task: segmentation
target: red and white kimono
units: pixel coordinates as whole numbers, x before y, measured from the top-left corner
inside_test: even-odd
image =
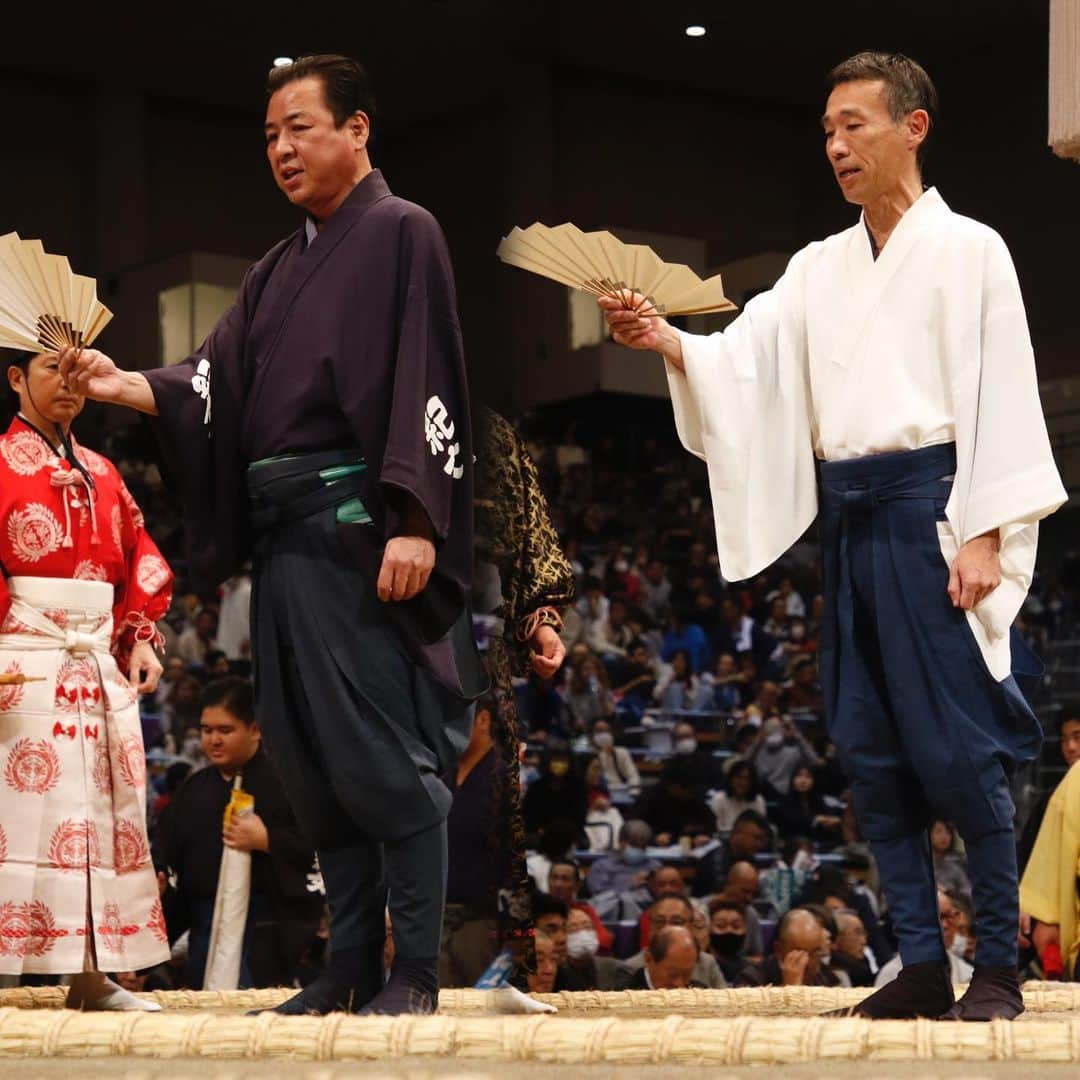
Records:
[[[106,972],[139,969],[168,959],[166,932],[146,831],[146,772],[137,697],[124,674],[135,640],[157,641],[156,623],[171,603],[172,573],[143,526],[143,517],[114,466],[98,454],[74,444],[74,453],[93,479],[93,488],[36,432],[18,417],[0,442],[0,672],[42,680],[0,687],[0,973],[77,973],[94,966]]]

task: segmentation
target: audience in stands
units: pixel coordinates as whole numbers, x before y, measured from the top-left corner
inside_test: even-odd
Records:
[[[759,790],[756,774],[751,764],[740,760],[725,773],[722,789],[713,799],[711,805],[716,821],[716,831],[723,835],[730,833],[738,817],[747,810],[752,810],[762,816],[766,815],[767,810],[765,800]]]

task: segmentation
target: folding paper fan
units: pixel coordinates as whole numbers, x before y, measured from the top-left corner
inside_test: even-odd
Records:
[[[735,305],[724,296],[720,274],[703,281],[686,265],[664,263],[649,246],[624,243],[607,231],[586,233],[569,223],[553,227],[537,223],[523,230],[516,227],[500,243],[497,253],[504,262],[598,296],[613,297],[627,308],[660,315],[695,315],[736,309]],[[632,298],[635,293],[641,298],[635,303]]]
[[[66,257],[47,253],[39,240],[23,240],[15,232],[0,236],[0,347],[39,351],[59,351],[66,347],[81,348],[90,345],[112,318],[112,313],[96,298],[96,284],[94,279],[73,273]]]

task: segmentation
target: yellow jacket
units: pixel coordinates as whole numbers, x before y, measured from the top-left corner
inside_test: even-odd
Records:
[[[1076,762],[1070,769],[1051,798],[1032,853],[1020,885],[1020,906],[1022,911],[1047,924],[1057,924],[1060,928],[1061,949],[1069,980],[1075,977],[1077,954],[1080,948],[1077,877],[1080,872],[1080,762]]]

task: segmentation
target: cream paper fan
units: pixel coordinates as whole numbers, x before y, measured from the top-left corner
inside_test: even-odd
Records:
[[[95,279],[73,273],[66,257],[45,252],[39,240],[22,240],[15,232],[0,236],[0,347],[36,351],[59,351],[66,347],[81,348],[90,345],[112,318],[112,313],[97,299]]]
[[[687,265],[664,263],[649,246],[624,243],[608,231],[584,232],[570,223],[550,227],[537,223],[525,229],[515,228],[500,243],[496,253],[505,262],[586,292],[619,300],[625,307],[662,315],[693,315],[735,310],[736,306],[724,296],[720,274],[702,281]],[[631,298],[635,293],[644,298],[635,304]]]

